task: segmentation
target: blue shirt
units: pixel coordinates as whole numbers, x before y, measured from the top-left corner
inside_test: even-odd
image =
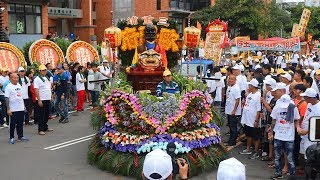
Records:
[[[7,86],[10,82],[10,80],[8,80],[4,81],[4,83],[2,85],[2,91],[5,92],[6,85]]]
[[[67,75],[66,71],[64,72],[60,75],[59,74],[55,75],[54,74],[53,81],[53,82],[57,83],[56,86],[55,91],[57,95],[59,95],[66,94],[67,92],[67,83],[69,80],[68,76]]]
[[[168,92],[166,93],[172,94],[179,93],[180,91],[178,84],[175,82],[171,81],[169,85],[163,80],[164,81],[162,81],[157,85],[156,96],[163,96],[163,92]]]

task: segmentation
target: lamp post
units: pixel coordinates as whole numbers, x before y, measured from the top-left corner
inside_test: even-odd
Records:
[[[3,31],[3,22],[2,17],[3,19],[3,13],[5,9],[5,8],[1,6],[3,6],[3,2],[1,2],[0,5],[0,42],[8,42],[9,44],[9,40],[6,33]]]

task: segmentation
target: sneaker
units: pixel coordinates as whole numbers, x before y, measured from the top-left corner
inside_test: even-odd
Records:
[[[62,115],[59,121],[59,123],[63,122],[65,119],[64,115],[63,117]]]
[[[284,179],[284,176],[281,174],[275,174],[269,178],[275,180],[280,179]]]
[[[257,152],[253,154],[248,158],[251,159],[256,159],[260,157],[258,153]]]
[[[65,119],[60,123],[66,124],[64,123],[69,123],[69,121],[67,117],[66,119]]]
[[[9,126],[5,123],[2,125],[0,125],[4,128],[8,128]]]
[[[38,134],[41,135],[45,135],[46,133],[42,131],[39,131]]]
[[[244,155],[248,155],[252,154],[252,151],[245,149],[243,151],[239,152],[240,154]]]
[[[17,140],[17,141],[21,142],[25,142],[29,141],[29,139],[25,137],[22,137]]]
[[[230,132],[228,132],[224,135],[230,136]]]
[[[262,157],[264,157],[268,155],[267,152],[263,152],[262,155]]]
[[[9,144],[15,144],[15,139],[13,138],[9,140]]]

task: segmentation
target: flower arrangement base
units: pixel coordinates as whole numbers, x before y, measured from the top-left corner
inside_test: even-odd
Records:
[[[99,136],[96,136],[93,140],[89,146],[89,150],[87,155],[89,164],[94,165],[101,169],[118,175],[132,177],[136,179],[142,179],[141,176],[143,164],[145,158],[145,154],[138,155],[133,153],[125,153],[110,149],[106,149],[100,142]],[[205,172],[209,172],[218,167],[219,163],[226,158],[227,154],[225,148],[219,144],[215,144],[208,147],[196,150],[192,150],[188,153],[178,156],[184,158],[188,162],[189,166],[189,177],[195,176]]]
[[[104,170],[120,175],[133,177],[140,179],[145,155],[155,149],[159,149],[166,150],[169,143],[173,143],[176,145],[175,154],[175,158],[183,157],[189,165],[189,177],[194,176],[206,171],[211,171],[226,157],[227,151],[221,144],[221,137],[220,128],[215,124],[222,125],[220,116],[212,110],[211,105],[212,100],[210,95],[198,90],[194,90],[181,96],[164,96],[161,100],[150,94],[131,94],[118,90],[113,90],[110,96],[102,98],[100,102],[102,106],[94,110],[92,116],[91,125],[99,131],[89,146],[88,157],[88,162]]]

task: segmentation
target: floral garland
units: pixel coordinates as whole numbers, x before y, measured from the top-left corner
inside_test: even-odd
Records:
[[[135,95],[116,90],[114,90],[111,95],[106,100],[106,107],[105,105],[106,116],[108,120],[112,125],[116,125],[119,123],[114,106],[113,105],[116,99],[120,99],[126,103],[133,111],[133,115],[144,121],[149,125],[156,129],[155,133],[159,134],[163,134],[184,117],[188,108],[193,100],[199,97],[203,104],[203,109],[201,108],[204,112],[201,113],[202,117],[201,124],[205,124],[209,123],[213,116],[210,107],[210,102],[212,101],[211,97],[197,90],[193,90],[185,95],[181,102],[180,107],[177,111],[175,116],[169,117],[162,125],[161,121],[153,117],[148,117],[145,112],[141,111],[141,106],[139,100]]]
[[[167,144],[173,141],[176,145],[176,154],[183,153],[187,153],[190,151],[195,149],[207,147],[213,144],[218,144],[221,140],[220,129],[215,125],[210,123],[200,129],[189,132],[184,132],[180,134],[176,133],[169,134],[151,135],[131,135],[127,133],[121,133],[116,130],[109,122],[106,122],[104,127],[101,128],[99,133],[100,135],[101,143],[107,148],[114,149],[121,152],[128,152],[140,154],[143,153],[147,153],[155,149],[161,149],[166,150]]]

